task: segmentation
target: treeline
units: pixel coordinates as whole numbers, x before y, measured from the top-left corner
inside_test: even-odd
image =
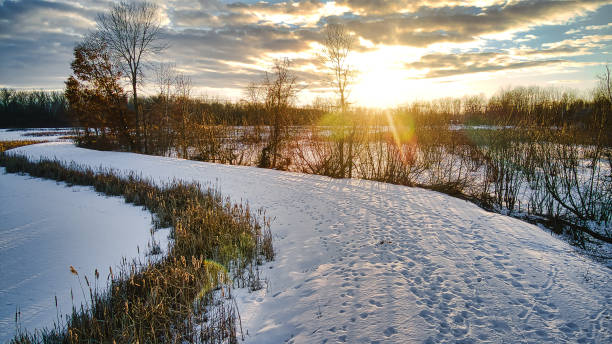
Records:
[[[193,102],[193,111],[199,115],[198,117],[205,118],[212,123],[236,126],[268,125],[272,125],[272,117],[263,104],[255,104],[243,101],[237,102],[225,102],[213,100],[195,98],[190,100]],[[313,107],[299,107],[295,106],[289,108],[286,114],[288,122],[292,125],[309,125],[318,121],[324,113],[322,109],[318,109]],[[156,98],[151,98],[152,102]]]
[[[558,127],[569,126],[587,127],[606,118],[611,108],[610,99],[596,90],[589,98],[577,96],[574,91],[554,88],[533,87],[518,87],[501,90],[487,99],[483,95],[458,98],[447,97],[428,101],[418,101],[408,105],[398,107],[390,111],[393,117],[406,117],[411,119],[415,125],[428,126],[455,124],[470,125],[523,126],[527,125],[534,126]],[[360,110],[365,114],[372,111]]]
[[[590,100],[576,96],[574,92],[550,88],[530,87],[517,87],[501,91],[488,99],[483,96],[475,96],[459,98],[442,98],[429,101],[420,101],[388,110],[372,110],[364,108],[356,108],[351,111],[353,116],[385,116],[388,111],[394,116],[409,117],[417,125],[442,125],[453,124],[476,125],[516,125],[528,122],[537,125],[555,126],[572,125],[586,126],[595,120],[601,119],[603,112],[610,111],[610,102],[603,96],[596,94]],[[61,127],[82,126],[85,121],[69,111],[69,104],[63,92],[43,91],[24,91],[4,88],[0,90],[0,127],[10,128],[19,127]],[[195,118],[205,119],[207,124],[220,124],[236,126],[245,125],[272,125],[272,117],[263,105],[244,101],[234,102],[194,97],[189,97],[190,106]],[[311,106],[291,107],[286,115],[290,125],[308,125],[320,123],[324,114],[334,109],[333,104],[323,104],[319,103]],[[149,112],[150,122],[162,120],[153,113],[159,111],[158,106],[167,107],[162,100],[164,94],[142,98],[141,102]],[[133,102],[125,98],[126,109],[133,108]],[[106,123],[99,117],[96,126],[101,126]],[[150,123],[153,127],[161,123]]]
[[[36,91],[25,91],[4,88],[0,90],[0,127],[7,128],[46,127],[67,127],[73,125],[68,112],[68,104],[62,92]]]
[[[604,96],[596,92],[590,97],[579,97],[575,91],[555,88],[544,88],[532,86],[503,89],[487,99],[482,95],[457,98],[448,97],[425,101],[416,101],[411,104],[388,109],[372,109],[356,107],[345,110],[347,116],[360,123],[370,123],[373,117],[380,117],[385,119],[389,116],[405,122],[410,121],[414,126],[463,125],[520,126],[539,126],[554,127],[573,126],[587,129],[595,123],[599,126],[601,121],[606,119],[611,109],[611,102]],[[273,124],[273,115],[263,102],[244,101],[234,102],[193,97],[189,97],[190,106],[196,120],[200,119],[211,125],[253,126]],[[284,115],[286,124],[291,126],[310,125],[327,125],[326,118],[339,113],[339,106],[332,103],[318,101],[313,104],[304,106],[289,106]],[[141,100],[154,112],[164,94]],[[612,125],[607,119],[605,125]]]

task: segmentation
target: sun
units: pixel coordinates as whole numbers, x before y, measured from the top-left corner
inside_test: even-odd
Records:
[[[423,53],[422,49],[392,46],[384,46],[364,52],[355,53],[350,61],[356,72],[354,83],[351,93],[351,99],[356,99],[355,105],[369,107],[382,108],[394,106],[410,101],[413,97],[412,91],[417,87],[423,92],[422,87],[430,84],[419,81],[419,75],[414,71],[405,68],[405,64],[419,58]]]

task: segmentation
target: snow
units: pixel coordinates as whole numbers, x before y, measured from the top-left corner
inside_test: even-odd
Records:
[[[66,136],[72,135],[72,128],[28,128],[24,129],[0,129],[0,141],[17,141],[21,140],[40,141],[57,141]]]
[[[463,342],[572,342],[603,343],[612,341],[610,269],[581,256],[568,244],[536,226],[503,215],[487,212],[468,202],[427,190],[354,179],[340,179],[240,166],[232,166],[126,153],[93,151],[78,148],[69,143],[47,143],[14,149],[35,159],[44,156],[95,167],[104,166],[123,171],[136,171],[159,182],[175,179],[192,180],[216,187],[235,201],[248,201],[251,207],[264,209],[271,218],[277,258],[263,267],[263,276],[269,280],[267,288],[251,293],[245,290],[235,291],[246,343],[291,343],[338,342],[362,343]]]
[[[99,284],[104,287],[110,266],[116,267],[123,257],[130,259],[139,257],[143,259],[150,241],[151,214],[141,208],[125,204],[122,198],[100,196],[92,188],[79,186],[69,187],[54,181],[38,179],[23,175],[5,173],[5,168],[0,168],[0,305],[0,342],[7,342],[15,333],[15,315],[17,308],[21,313],[21,327],[32,330],[44,326],[52,326],[58,314],[70,313],[72,308],[71,288],[74,296],[74,305],[78,308],[84,298],[78,279],[68,270],[71,265],[78,271],[86,295],[89,291],[84,280],[84,274],[93,282],[95,269],[99,270],[101,280]],[[166,246],[168,229],[155,232],[155,238],[162,248]],[[56,314],[55,295],[59,306]]]

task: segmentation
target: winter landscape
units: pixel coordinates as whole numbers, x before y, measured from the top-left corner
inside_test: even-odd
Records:
[[[85,1],[0,1],[0,75],[0,343],[612,343],[612,86],[609,56],[612,39],[612,4],[606,1],[245,1]]]

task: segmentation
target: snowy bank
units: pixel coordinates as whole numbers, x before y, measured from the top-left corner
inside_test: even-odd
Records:
[[[235,201],[248,201],[253,208],[264,207],[268,215],[276,219],[272,223],[277,259],[266,266],[265,273],[270,282],[267,289],[252,293],[242,290],[237,295],[246,342],[266,343],[287,341],[298,343],[325,342],[494,342],[574,342],[603,343],[612,341],[610,269],[581,256],[568,244],[537,227],[509,217],[487,212],[470,203],[432,191],[361,180],[340,180],[317,176],[238,166],[231,166],[127,153],[93,151],[77,148],[69,143],[49,143],[18,148],[13,151],[35,158],[48,157],[95,167],[104,166],[123,171],[131,170],[161,182],[176,179],[212,184]]]
[[[109,266],[116,267],[124,256],[128,259],[139,257],[145,259],[144,254],[150,241],[151,216],[149,212],[125,203],[121,197],[104,197],[95,192],[92,188],[79,186],[69,187],[54,181],[37,179],[22,175],[6,174],[4,168],[0,168],[0,277],[0,342],[4,343],[15,334],[15,311],[20,310],[21,327],[30,330],[52,325],[57,319],[55,300],[56,295],[60,314],[70,313],[73,303],[70,292],[71,288],[74,296],[74,305],[79,308],[84,297],[77,278],[68,270],[71,265],[78,271],[86,295],[88,290],[83,279],[85,274],[93,284],[95,268],[99,270],[101,283],[104,287]],[[165,247],[168,230],[156,231],[156,241],[162,241],[161,247]]]

